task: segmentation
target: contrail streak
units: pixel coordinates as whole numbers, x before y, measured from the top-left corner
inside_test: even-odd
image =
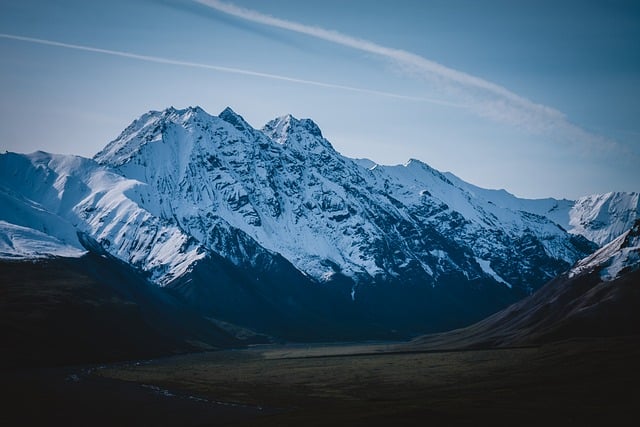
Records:
[[[501,122],[519,126],[536,133],[550,133],[563,136],[573,142],[577,141],[588,142],[598,145],[608,145],[612,142],[598,135],[593,134],[570,122],[562,112],[547,106],[533,102],[499,85],[483,79],[448,67],[408,51],[383,46],[373,42],[319,27],[278,18],[219,0],[191,0],[204,6],[237,18],[264,25],[287,30],[348,47],[384,58],[412,73],[416,73],[421,77],[440,83],[442,90],[454,90],[463,103],[458,105],[472,111],[477,115]]]
[[[431,98],[411,96],[382,91],[323,82],[292,77],[238,68],[179,60],[155,56],[145,55],[129,52],[68,43],[52,40],[29,37],[4,33],[0,33],[0,38],[15,40],[39,44],[96,53],[122,57],[149,62],[195,68],[206,69],[221,72],[276,80],[294,83],[361,93],[405,100],[431,103],[450,107],[465,108],[464,105]]]
[[[278,18],[218,0],[192,0],[197,3],[227,14],[246,20],[303,34],[384,57],[405,66],[410,66],[467,87],[488,91],[522,105],[550,115],[564,117],[562,113],[549,107],[537,104],[518,95],[499,85],[460,71],[449,68],[443,65],[407,51],[383,46],[370,41],[353,37],[339,32],[286,20]]]

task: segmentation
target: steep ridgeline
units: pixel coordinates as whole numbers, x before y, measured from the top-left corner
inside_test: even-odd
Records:
[[[483,189],[463,181],[449,173],[445,173],[446,177],[457,186],[463,189],[475,198],[483,199],[503,208],[510,210],[529,212],[544,216],[561,226],[572,234],[580,235],[600,246],[604,246],[631,228],[635,220],[640,217],[640,193],[611,192],[603,194],[596,194],[579,198],[575,201],[570,200],[544,199],[520,199],[503,190],[493,190]]]
[[[531,296],[471,326],[453,331],[420,337],[410,343],[409,348],[471,348],[536,344],[568,338],[637,335],[640,331],[640,226],[640,220],[636,220],[632,227],[593,254],[579,261],[568,271],[560,275]]]
[[[261,133],[228,108],[215,118],[198,108],[149,113],[135,122],[94,158],[99,163],[112,168],[121,176],[148,184],[147,188],[137,194],[137,204],[158,217],[172,222],[207,248],[238,265],[252,262],[243,246],[257,246],[283,256],[301,271],[318,280],[325,281],[338,273],[355,278],[358,283],[417,280],[435,286],[440,276],[457,273],[471,280],[485,278],[511,286],[534,288],[568,267],[592,248],[574,238],[544,216],[502,208],[472,195],[423,163],[413,160],[402,166],[375,166],[368,169],[336,152],[313,121],[284,116],[268,123]]]
[[[491,312],[526,295],[598,248],[583,235],[604,244],[638,214],[638,194],[592,196],[610,202],[577,204],[566,200],[521,200],[503,191],[480,189],[414,160],[400,166],[384,166],[344,157],[335,151],[312,120],[284,116],[271,121],[261,130],[254,129],[229,108],[216,117],[197,107],[179,110],[152,111],[137,119],[92,160],[39,153],[29,155],[7,154],[0,157],[0,195],[12,208],[0,215],[0,249],[5,257],[39,252],[25,244],[26,228],[56,241],[40,244],[83,251],[73,232],[81,231],[99,243],[108,253],[144,272],[151,281],[175,292],[206,313],[241,324],[270,328],[265,319],[278,319],[271,330],[286,335],[292,323],[298,324],[300,335],[328,324],[326,337],[335,337],[336,325],[371,331],[400,330],[401,334],[461,325]],[[21,244],[15,243],[16,227],[21,227]],[[603,214],[613,210],[620,215]]]
[[[569,214],[569,228],[570,232],[582,235],[601,246],[608,244],[633,226],[636,219],[640,217],[640,193],[612,193],[599,194],[583,197],[576,201]]]

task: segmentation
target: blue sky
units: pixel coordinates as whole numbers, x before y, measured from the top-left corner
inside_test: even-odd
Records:
[[[314,119],[337,150],[350,157],[367,157],[382,164],[398,164],[413,157],[485,188],[504,188],[520,197],[576,197],[596,192],[640,190],[640,7],[637,2],[593,1],[432,1],[370,1],[146,0],[82,1],[2,0],[0,10],[0,149],[19,152],[44,151],[92,156],[137,117],[150,109],[199,105],[213,115],[230,106],[258,129],[271,118],[288,113]]]

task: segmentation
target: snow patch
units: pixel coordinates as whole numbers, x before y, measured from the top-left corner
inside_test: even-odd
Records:
[[[640,221],[636,221],[635,226],[593,254],[581,260],[570,270],[568,275],[570,278],[586,272],[600,270],[600,275],[603,280],[608,281],[616,279],[624,271],[640,269]]]
[[[63,244],[74,246],[77,231],[90,235],[112,255],[143,270],[160,286],[186,273],[195,262],[211,251],[239,265],[250,265],[260,258],[258,254],[280,254],[306,275],[326,282],[334,270],[357,280],[401,274],[403,270],[419,264],[427,275],[437,279],[440,273],[454,268],[466,274],[464,266],[472,266],[458,255],[469,250],[478,255],[477,262],[485,273],[508,286],[484,259],[513,253],[514,242],[522,242],[541,256],[572,264],[585,255],[567,233],[573,201],[519,199],[503,190],[486,190],[473,186],[448,173],[442,173],[413,158],[404,165],[382,166],[365,159],[349,159],[336,152],[313,121],[286,116],[271,121],[259,132],[228,108],[216,118],[196,107],[179,110],[152,111],[137,119],[92,160],[73,156],[58,156],[45,153],[0,155],[0,202],[0,220],[37,231]],[[621,196],[610,203],[583,203],[578,219],[591,215],[586,212],[609,212],[603,219],[605,229],[611,221],[626,225],[625,214],[638,204],[636,199]],[[592,221],[573,232],[587,234],[596,229],[598,221]],[[514,259],[514,270],[531,268],[526,259]]]
[[[481,259],[482,258],[475,257],[476,262],[477,262],[485,273],[489,275],[495,280],[500,283],[502,283],[508,287],[512,289],[512,285],[506,281],[493,270],[490,265],[490,261]]]
[[[65,243],[56,238],[33,229],[16,225],[0,220],[0,259],[34,259],[55,257],[60,257],[79,258],[88,252]]]
[[[608,193],[592,195],[578,199],[569,212],[569,232],[582,235],[601,246],[610,242],[632,227],[634,221],[640,217],[640,193],[627,193],[612,192]]]

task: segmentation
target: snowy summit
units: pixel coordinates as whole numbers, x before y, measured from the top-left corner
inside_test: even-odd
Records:
[[[33,255],[78,256],[85,251],[76,233],[87,236],[113,256],[147,273],[158,285],[165,285],[190,272],[198,261],[215,254],[238,266],[254,266],[266,259],[281,256],[306,276],[323,283],[344,276],[355,283],[350,297],[357,298],[357,284],[413,282],[436,286],[456,280],[476,281],[530,292],[625,231],[638,216],[638,194],[611,193],[576,200],[521,200],[506,192],[478,188],[448,173],[442,173],[414,158],[403,165],[387,166],[341,156],[325,138],[315,122],[288,115],[276,118],[257,131],[229,107],[214,117],[197,107],[148,112],[136,120],[92,159],[38,152],[30,155],[8,153],[0,156],[1,195],[5,201],[2,212],[2,257],[28,257]]]

